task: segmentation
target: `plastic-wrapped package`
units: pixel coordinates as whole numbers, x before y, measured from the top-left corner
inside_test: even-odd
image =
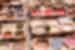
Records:
[[[6,37],[8,38],[9,37],[9,38],[14,38],[14,33],[16,31],[16,24],[4,24],[2,25],[2,30],[1,31],[3,35],[3,36],[5,39]],[[7,32],[9,32],[7,33]],[[11,29],[12,28],[12,29]],[[11,33],[10,33],[11,32]],[[11,35],[10,34],[11,34]],[[4,36],[5,36],[5,37]]]
[[[8,25],[6,24],[2,24],[2,32],[4,32],[8,30]]]
[[[68,5],[70,5],[75,4],[75,1],[73,0],[64,0],[64,3]]]
[[[14,34],[16,35],[15,38],[18,39],[25,39],[24,33],[25,34],[23,31],[18,31]]]
[[[48,42],[46,40],[44,41],[43,42],[41,38],[39,42],[39,39],[38,38],[34,38],[32,41],[32,46],[33,50],[50,50]]]
[[[44,2],[40,7],[40,8],[33,10],[32,11],[32,16],[63,16],[65,11],[64,12],[64,8],[59,8],[55,10],[51,7],[51,1],[46,0],[48,1],[43,1]],[[50,3],[48,4],[47,2],[48,2]],[[40,10],[39,11],[39,9],[40,9]]]
[[[13,32],[6,31],[8,32],[4,32],[3,37],[3,39],[8,40],[13,38],[12,33]]]
[[[9,7],[7,7],[13,11],[17,10],[16,11],[20,10],[18,11],[22,10],[23,6],[19,1],[11,1]]]
[[[57,19],[58,21],[61,25],[61,30],[65,32],[68,32],[73,31],[73,21],[71,17],[62,17]]]
[[[40,6],[41,4],[41,0],[29,0],[29,5],[32,7]]]
[[[45,25],[43,22],[43,20],[38,20],[34,19],[36,20],[32,20],[30,24],[32,26],[30,27],[35,27],[41,25]]]
[[[54,14],[54,10],[53,9],[49,7],[49,8],[44,7],[46,6],[41,6],[40,8],[41,14],[39,15],[44,16],[53,16]]]
[[[72,12],[72,10],[73,6],[66,6],[65,9],[66,11],[71,12]]]
[[[59,50],[68,50],[68,48],[64,46]]]
[[[46,33],[45,25],[43,21],[41,20],[33,20],[31,23],[32,33],[37,34],[42,34]]]
[[[8,6],[9,12],[10,14],[10,12],[13,13],[13,14],[15,17],[14,21],[16,19],[17,20],[24,20],[26,16],[24,16],[24,11],[23,6],[20,2],[16,1],[14,1],[10,2],[10,5]],[[12,15],[11,14],[11,16],[12,16]]]
[[[24,24],[22,23],[17,23],[16,26],[17,31],[18,30],[22,30],[24,26]]]
[[[42,7],[40,8],[41,14],[41,16],[50,16],[48,17],[53,16],[64,16],[65,11],[63,10],[65,9],[55,9],[55,10],[49,7],[49,8]]]
[[[62,27],[62,29],[61,27],[62,31],[66,32],[70,32],[73,31],[73,26],[69,25],[60,26]]]
[[[28,5],[32,7],[35,6],[34,2],[36,1],[32,0],[29,0],[29,2],[30,4]]]
[[[40,10],[38,9],[32,9],[31,16],[37,17],[35,16],[40,16]]]
[[[13,39],[15,37],[14,34],[16,33],[13,33],[17,31],[16,24],[17,23],[13,24],[13,23],[10,24],[11,23],[7,24],[7,26],[5,27],[7,27],[5,31],[3,32],[10,31],[12,34]],[[5,25],[5,24],[4,23],[4,25]],[[5,29],[5,28],[4,27],[4,29]],[[11,30],[11,28],[12,28],[12,29]]]
[[[64,38],[60,37],[51,37],[53,38],[49,38],[49,42],[52,48],[52,50],[59,50],[63,47],[64,43],[63,45],[64,41]]]
[[[61,0],[51,0],[53,5],[53,7],[58,8],[63,8],[63,1]]]
[[[12,32],[15,32],[17,29],[16,29],[16,24],[7,24],[8,27],[7,29]],[[11,27],[11,26],[13,26]],[[12,29],[11,29],[12,28]]]
[[[45,28],[33,28],[32,31],[34,34],[39,34],[37,35],[41,34],[45,34],[46,32]]]
[[[15,20],[16,16],[15,18],[14,12],[9,12],[8,10],[7,20]]]
[[[3,8],[0,13],[0,19],[1,21],[6,20],[7,20],[7,12],[8,14],[7,9],[5,9]]]
[[[72,5],[72,11],[75,12],[75,5]]]
[[[75,19],[75,5],[73,5],[72,10],[72,15]]]
[[[55,20],[48,20],[47,23],[49,27],[49,31],[50,35],[52,32],[52,34],[54,33],[58,34],[57,33],[61,32],[60,26],[58,22]]]
[[[13,50],[5,45],[1,45],[0,48],[0,50]]]
[[[12,49],[13,50],[26,50],[26,45],[25,47],[26,42],[22,41],[17,41],[19,42],[16,42],[11,45]]]
[[[60,28],[58,27],[51,26],[49,32],[51,34],[60,34],[58,33],[62,32]]]
[[[68,6],[66,7],[65,8],[65,15],[68,16],[72,16],[72,11],[73,13],[72,6]]]
[[[46,23],[50,26],[56,26],[60,24],[56,21],[58,20],[52,19],[48,20],[46,20]]]
[[[67,36],[64,40],[64,44],[70,49],[74,49],[75,47],[75,37],[74,39],[75,35],[75,34],[70,35],[72,36]]]
[[[57,19],[60,24],[72,24],[73,22],[72,18],[70,17],[61,17]]]
[[[64,3],[70,5],[72,4],[72,0],[64,0]]]
[[[51,7],[52,5],[51,0],[43,0],[45,1],[42,0],[42,5],[46,7],[47,8]]]
[[[40,8],[41,14],[41,16],[45,16],[45,10],[46,10],[45,6],[41,6]]]
[[[58,8],[60,9],[56,9],[55,12],[56,16],[64,16],[65,15],[65,11],[64,8]]]
[[[72,5],[65,8],[65,11],[66,9],[65,14],[66,16],[70,16],[74,18],[75,16],[75,5]]]

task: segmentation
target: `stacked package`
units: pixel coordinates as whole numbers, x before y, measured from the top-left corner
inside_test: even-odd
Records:
[[[30,28],[31,32],[30,30],[31,36],[32,38],[31,39],[32,43],[31,41],[31,46],[32,50],[75,50],[75,12],[74,14],[75,10],[75,1],[73,0],[33,0],[33,2],[30,2],[31,8],[31,17],[30,24]]]
[[[0,0],[0,50],[27,50],[27,38],[26,37],[27,37],[27,22],[26,22],[26,19],[27,19],[27,10],[26,10],[27,8],[24,9],[24,6],[23,3],[18,0]],[[26,10],[26,11],[25,10]],[[25,11],[25,12],[24,11]]]

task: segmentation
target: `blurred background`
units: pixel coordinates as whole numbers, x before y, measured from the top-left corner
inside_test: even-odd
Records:
[[[0,0],[0,50],[75,50],[75,0]]]

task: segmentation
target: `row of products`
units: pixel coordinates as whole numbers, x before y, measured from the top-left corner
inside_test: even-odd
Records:
[[[33,42],[29,42],[31,43],[31,50],[75,50],[75,33],[72,32],[75,32],[75,4],[74,6],[75,2],[74,4],[75,1],[73,0],[62,0],[62,3],[61,0],[49,0],[43,1],[45,0],[41,1],[43,0],[35,0],[37,1],[32,0],[36,3],[33,3],[32,8],[31,14],[32,12],[31,16],[33,17],[31,21],[30,22],[30,27],[32,35],[30,36],[32,37],[31,40]],[[54,19],[52,18],[47,19],[49,18],[46,19],[45,18],[43,19],[38,19],[38,17],[55,17]],[[57,17],[58,16],[60,17]],[[66,32],[68,33],[65,33]]]
[[[69,6],[65,6],[62,8],[53,8],[49,6],[46,5],[52,4],[51,3],[50,4],[51,0],[45,0],[47,1],[39,0],[34,0],[36,1],[32,0],[30,1],[31,3],[31,1],[36,3],[37,4],[40,4],[41,1],[42,5],[39,5],[38,7],[38,5],[34,7],[33,6],[31,11],[32,11],[30,14],[30,10],[27,11],[26,7],[24,8],[23,9],[24,5],[23,4],[17,1],[12,1],[6,5],[0,5],[0,20],[23,20],[28,16],[26,15],[31,14],[30,16],[41,16],[39,17],[44,16],[60,16],[69,15],[67,16],[72,15],[74,15],[75,14],[74,11],[75,7],[74,4]],[[66,1],[58,0],[52,0],[52,3],[56,4],[55,5],[59,5],[60,6],[62,2],[67,2],[65,1],[70,2],[75,2],[71,0],[71,1],[64,0]],[[55,6],[57,7],[59,6]],[[29,13],[27,12],[29,11]],[[57,3],[58,3],[59,4],[57,4]],[[53,7],[54,7],[54,6],[53,5]],[[25,12],[24,13],[24,11],[25,11]],[[35,5],[35,4],[34,4],[34,5]]]
[[[1,42],[0,40],[0,50],[27,50],[27,44],[25,43],[28,43],[24,40],[22,40],[15,42],[16,41],[12,42],[8,42],[10,41],[5,42]]]
[[[31,0],[30,2],[30,6],[41,6],[39,5],[51,6],[52,5],[54,7],[63,7],[63,5],[70,5],[75,4],[75,1],[73,0]]]
[[[34,17],[46,17],[59,16],[66,16],[64,17],[68,16],[75,17],[75,5],[70,5],[72,6],[66,6],[63,8],[55,8],[42,6],[38,8],[37,7],[33,8],[32,7],[31,16]]]
[[[31,30],[32,33],[37,35],[42,34],[47,34],[45,33],[52,34],[56,34],[62,32],[74,32],[75,30],[75,22],[71,19],[73,18],[65,17],[67,18],[63,17],[62,18],[52,19],[36,19],[32,20],[30,24]]]
[[[59,37],[56,36],[54,37],[36,37],[31,40],[32,41],[31,48],[32,46],[32,50],[75,50],[75,33],[62,37],[57,36]]]
[[[37,3],[40,3],[40,2],[45,2],[45,3],[42,3],[42,5],[39,6],[38,5],[31,8],[31,10],[29,8],[31,7],[26,7],[24,8],[24,5],[23,4],[17,1],[12,1],[6,5],[0,5],[0,20],[25,20],[26,18],[29,18],[27,16],[34,16],[37,17],[40,16],[41,18],[42,16],[46,16],[46,17],[49,16],[50,18],[51,16],[64,16],[65,15],[65,16],[71,16],[71,15],[74,15],[73,17],[75,16],[74,14],[75,14],[74,11],[75,11],[75,5],[74,4],[69,6],[65,6],[63,8],[52,8],[51,6],[47,6],[47,4],[50,4],[50,2],[51,0],[49,1],[49,0],[46,1],[43,1],[43,0],[35,0],[36,2],[35,3],[37,2]],[[61,0],[52,0],[53,3],[55,3],[55,1],[57,2],[55,5],[57,4],[57,5],[62,5],[60,4]],[[70,2],[74,2],[74,1],[70,1]],[[57,3],[59,3],[59,4],[57,4]],[[33,2],[34,0],[33,1],[31,0]],[[49,3],[46,3],[49,2]],[[38,1],[40,1],[38,2]],[[53,7],[55,7],[53,6]],[[34,4],[35,5],[35,4]],[[57,6],[56,6],[57,7]],[[29,10],[28,9],[29,9]],[[29,13],[28,13],[29,12]]]
[[[17,31],[13,33],[9,31],[5,31],[7,32],[0,33],[0,40],[8,40],[13,39],[18,40],[25,39],[26,35],[24,31]]]
[[[15,23],[5,23],[7,24],[1,23],[0,26],[0,40],[5,39],[24,39],[26,35],[25,33],[26,31],[25,30],[27,26],[25,25],[27,24],[21,23],[20,22],[18,23],[13,24]]]
[[[73,6],[65,7],[65,12],[66,16],[70,16],[68,17],[72,16],[70,17],[75,17],[75,5],[71,5]]]
[[[32,9],[30,13],[30,9],[28,11],[26,7],[25,8],[23,8],[25,6],[23,4],[17,1],[13,1],[9,3],[8,5],[0,5],[0,20],[23,20],[27,18],[28,14],[32,14],[28,16],[35,16],[35,17],[38,17],[39,16],[42,17],[42,16],[50,16],[51,17],[51,16],[63,16],[66,15],[66,16],[73,15],[75,14],[74,12],[75,6],[74,5],[70,5],[70,6],[65,6],[63,8],[52,8],[52,7],[45,5],[45,4],[50,4],[50,1],[47,0],[47,1],[42,1],[42,0],[36,0],[36,2],[35,3],[38,2],[39,3],[38,1],[40,1],[40,2],[47,2],[44,4],[44,3],[43,3],[43,5],[42,5],[38,7],[38,6],[35,6],[35,7],[30,8]],[[52,0],[53,3],[55,3],[55,1],[57,2],[61,2],[61,0]],[[70,1],[70,2],[74,2],[74,1]],[[58,5],[61,5],[61,4],[58,4]],[[48,1],[49,3],[47,3]],[[56,5],[57,3],[55,4]],[[34,0],[32,2],[33,2]],[[28,12],[29,11],[29,13]],[[34,4],[35,5],[35,4]],[[45,5],[45,6],[44,6]],[[57,7],[57,6],[56,6]]]
[[[9,30],[23,30],[25,25],[26,25],[26,24],[22,22],[23,23],[20,22],[18,23],[5,23],[7,24],[1,23],[0,26],[0,30],[5,30],[3,31]],[[11,29],[11,28],[12,28],[13,29]]]
[[[26,15],[24,13],[23,4],[18,1],[12,1],[7,4],[0,4],[0,20],[24,20]]]
[[[42,7],[39,9],[35,9],[37,8],[32,9],[31,17],[32,16],[36,17],[41,16],[39,17],[48,16],[46,17],[55,16],[64,16],[65,14],[65,10],[63,9],[55,9]]]

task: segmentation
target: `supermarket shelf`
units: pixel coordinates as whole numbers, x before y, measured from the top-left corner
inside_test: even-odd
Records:
[[[32,38],[37,37],[52,37],[56,36],[63,37],[64,36],[73,34],[75,31],[71,31],[73,32],[63,32],[56,34],[50,34],[48,33],[40,35],[32,34],[31,36]]]
[[[11,23],[22,22],[26,22],[23,20],[1,20],[0,23]]]
[[[8,42],[6,41],[11,42],[16,42],[21,41],[25,41],[25,39],[4,39],[0,40],[0,42]]]
[[[45,16],[41,17],[37,16],[39,17],[33,17],[32,15],[31,20],[36,19],[56,19],[60,17],[67,17],[65,16]]]

